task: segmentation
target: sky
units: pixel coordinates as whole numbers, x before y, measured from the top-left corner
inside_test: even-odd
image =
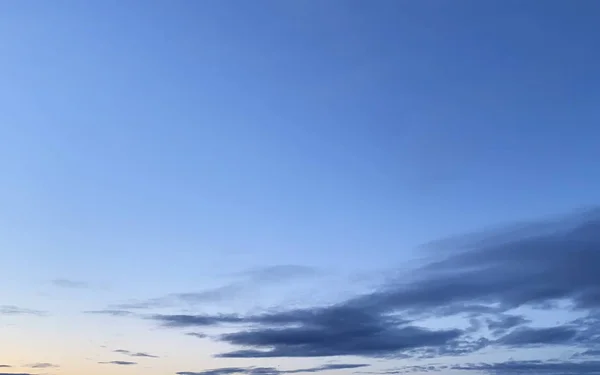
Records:
[[[600,105],[600,2],[592,0],[453,0],[351,0],[57,1],[7,0],[0,6],[0,375],[145,374],[149,375],[420,374],[600,374],[600,172]]]

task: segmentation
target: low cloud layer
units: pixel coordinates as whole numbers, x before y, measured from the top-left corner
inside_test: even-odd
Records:
[[[594,210],[573,216],[515,227],[501,232],[486,232],[436,243],[435,260],[412,272],[415,277],[390,281],[372,293],[359,295],[334,305],[295,309],[281,309],[254,315],[220,314],[214,315],[154,315],[150,318],[167,327],[185,328],[240,325],[238,330],[217,336],[218,340],[240,348],[217,356],[232,358],[353,356],[378,357],[412,357],[427,358],[468,354],[489,346],[517,348],[535,346],[566,345],[583,350],[593,350],[600,341],[600,325],[594,311],[600,307],[600,211]],[[585,317],[563,325],[547,327],[534,327],[518,310],[524,308],[546,310],[558,309],[559,304]],[[425,323],[439,317],[469,322],[469,328],[432,328]]]
[[[245,375],[279,375],[286,374],[309,373],[313,373],[331,370],[356,369],[369,366],[368,364],[328,364],[322,366],[291,370],[281,370],[271,367],[230,367],[205,370],[198,372],[183,371],[176,374],[181,375],[232,375],[236,374]]]
[[[600,374],[600,361],[587,361],[581,362],[559,361],[548,361],[533,360],[529,361],[513,361],[498,363],[488,363],[472,364],[460,366],[454,366],[450,369],[493,373],[494,374],[503,375],[536,374],[547,374],[578,375],[582,374],[593,375]]]
[[[438,364],[405,366],[381,371],[359,372],[363,374],[380,375],[396,375],[418,373],[446,373],[451,370],[478,373],[485,373],[497,375],[510,375],[533,374],[556,375],[595,375],[600,374],[600,361],[582,361],[578,362],[574,361],[546,360],[532,360],[514,361],[491,363],[472,363],[461,365],[440,365]]]

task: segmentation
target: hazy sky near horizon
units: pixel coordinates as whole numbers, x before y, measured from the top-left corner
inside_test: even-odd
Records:
[[[0,1],[0,374],[282,375],[287,373],[370,374],[382,375],[435,372],[466,374],[600,374],[600,210],[600,146],[600,1],[353,0],[235,1],[15,1]]]

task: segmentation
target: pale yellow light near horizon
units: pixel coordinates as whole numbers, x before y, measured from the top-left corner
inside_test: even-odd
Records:
[[[39,318],[35,317],[18,317],[7,319],[5,324],[0,327],[0,363],[14,366],[1,372],[58,375],[73,375],[140,374],[155,375],[174,374],[181,371],[199,372],[204,370],[225,367],[245,367],[254,366],[293,369],[319,366],[329,360],[321,358],[257,358],[253,359],[213,358],[213,354],[232,350],[229,345],[187,336],[180,330],[157,328],[137,320],[121,319],[96,319],[92,317],[81,316],[74,319],[54,317]],[[161,358],[133,358],[114,353],[115,349],[148,352]],[[26,367],[27,364],[40,362],[56,364],[59,368],[35,369]],[[134,361],[139,364],[131,366],[123,366],[97,363],[114,360]],[[336,371],[327,373],[341,375],[347,375],[347,372]],[[365,362],[357,358],[349,361]]]
[[[86,374],[97,375],[109,373],[114,374],[135,374],[142,370],[146,374],[173,374],[179,371],[200,371],[210,368],[223,366],[223,360],[214,359],[210,355],[218,350],[217,345],[209,341],[203,341],[184,336],[181,332],[166,330],[151,330],[147,327],[116,320],[112,326],[90,324],[83,329],[79,327],[66,328],[62,319],[38,319],[30,317],[25,323],[23,318],[9,319],[0,327],[0,363],[12,366],[0,372],[15,373],[76,375]],[[112,351],[121,348],[136,351],[143,351],[159,355],[159,359],[145,358],[128,358]],[[138,362],[135,366],[102,365],[98,361],[128,360]],[[43,363],[57,364],[58,368],[33,369],[26,366],[31,363]]]

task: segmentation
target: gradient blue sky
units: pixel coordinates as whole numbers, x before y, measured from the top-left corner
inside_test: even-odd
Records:
[[[600,1],[440,1],[337,1],[15,1],[0,2],[0,307],[0,361],[11,372],[41,373],[25,364],[52,363],[61,367],[42,370],[56,374],[164,374],[236,366],[280,366],[285,369],[318,367],[332,358],[214,359],[212,354],[232,350],[229,344],[194,338],[145,320],[83,313],[178,293],[218,292],[200,304],[177,301],[165,308],[174,313],[244,313],[293,304],[308,306],[336,302],[371,289],[399,270],[406,271],[424,256],[422,244],[511,222],[539,219],[592,206],[600,201],[600,68]],[[97,362],[123,360],[114,349],[153,353],[161,358],[141,358],[137,366],[102,365]],[[343,362],[374,364],[380,370],[413,363],[410,359],[373,360],[355,356]],[[10,312],[9,307],[39,310],[43,315]],[[506,359],[500,350],[489,358]]]

